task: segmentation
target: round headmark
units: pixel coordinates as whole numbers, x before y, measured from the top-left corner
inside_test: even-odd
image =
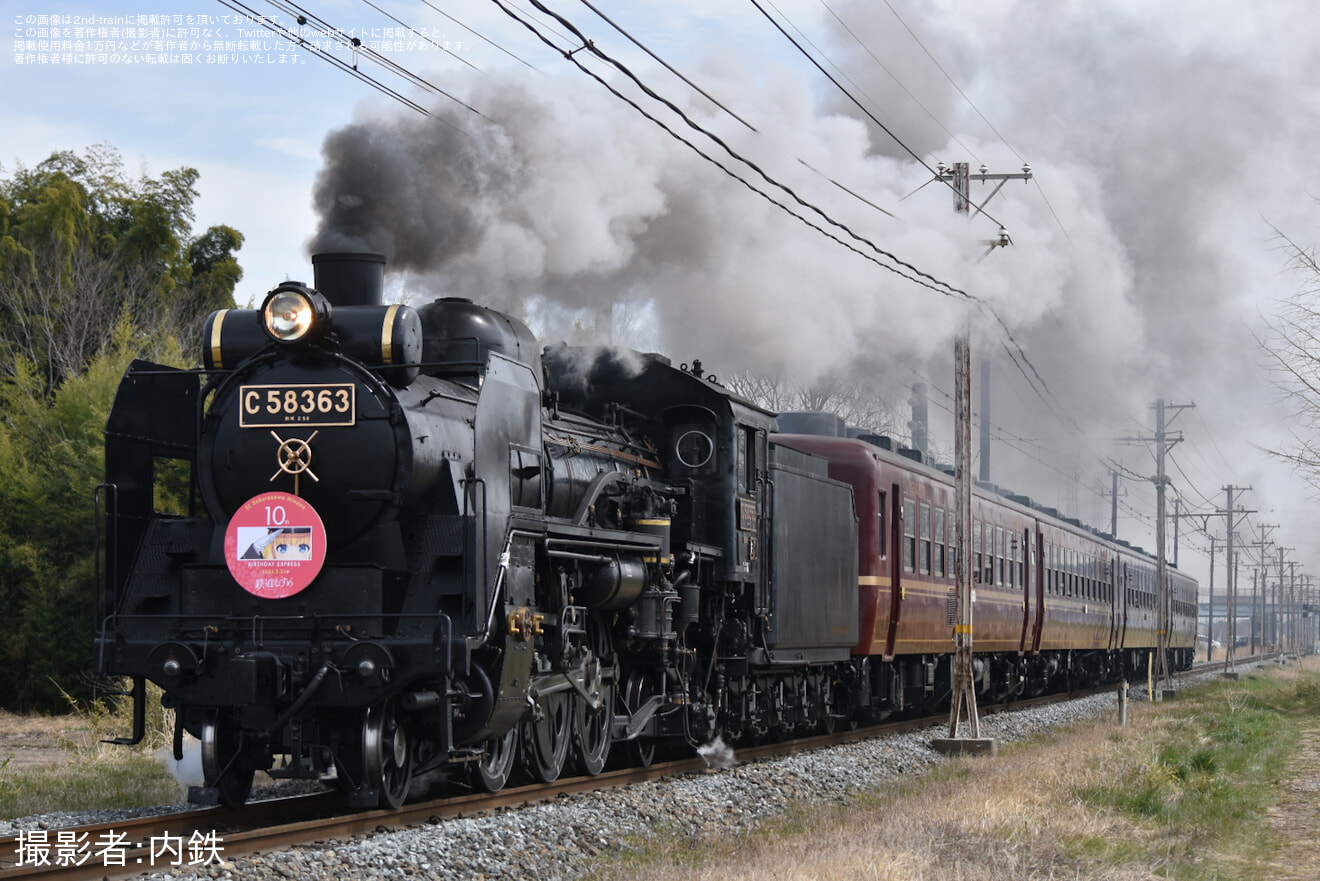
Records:
[[[240,586],[255,596],[274,599],[289,597],[304,590],[320,572],[326,556],[326,532],[320,516],[310,504],[297,496],[283,492],[269,492],[252,497],[233,514],[225,534],[225,557],[229,570]]]

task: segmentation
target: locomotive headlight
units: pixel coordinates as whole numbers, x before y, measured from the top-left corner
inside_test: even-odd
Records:
[[[324,333],[330,317],[330,307],[328,301],[318,292],[298,283],[287,283],[275,288],[267,297],[262,308],[262,322],[266,333],[277,342],[292,343],[315,339]]]

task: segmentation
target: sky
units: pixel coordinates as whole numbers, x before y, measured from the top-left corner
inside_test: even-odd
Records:
[[[1121,472],[1119,536],[1153,550],[1155,400],[1171,406],[1169,476],[1182,505],[1178,564],[1210,587],[1209,531],[1216,535],[1215,591],[1223,592],[1226,486],[1241,487],[1239,542],[1258,540],[1262,523],[1302,572],[1320,573],[1316,490],[1266,453],[1300,427],[1281,402],[1258,341],[1306,280],[1290,269],[1279,231],[1307,248],[1317,240],[1320,125],[1320,18],[1306,0],[1246,4],[1207,0],[1076,2],[1069,0],[837,0],[593,2],[627,37],[582,2],[547,2],[558,22],[521,0],[504,4],[556,46],[552,50],[492,0],[306,0],[302,48],[281,32],[299,30],[292,3],[248,3],[272,22],[244,22],[221,1],[8,0],[0,81],[0,173],[102,142],[117,148],[133,174],[189,166],[200,170],[195,231],[223,222],[245,234],[238,303],[254,302],[284,278],[310,279],[309,248],[367,248],[388,254],[393,293],[416,302],[453,293],[524,314],[546,340],[610,319],[612,341],[703,363],[716,374],[750,370],[807,384],[860,378],[900,404],[915,380],[930,384],[935,449],[951,454],[952,338],[970,325],[976,363],[990,359],[993,481],[1107,529],[1109,469]],[[952,193],[933,180],[940,162],[1032,178],[1009,180],[974,218],[955,211]],[[313,29],[318,19],[363,42],[357,54]],[[573,27],[645,85],[582,48]],[[399,94],[390,98],[344,69],[354,66]],[[422,89],[378,63],[381,57],[428,84]],[[1242,556],[1238,592],[1250,591],[1252,563]],[[971,196],[979,206],[994,184],[973,182]],[[992,248],[1002,226],[1013,244]]]

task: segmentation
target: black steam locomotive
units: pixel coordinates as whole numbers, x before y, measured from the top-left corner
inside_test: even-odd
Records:
[[[598,774],[613,753],[646,764],[661,747],[707,743],[719,734],[733,745],[867,720],[946,699],[951,686],[953,552],[948,475],[875,441],[776,434],[777,417],[704,377],[699,365],[675,367],[661,356],[554,346],[541,351],[522,322],[458,298],[420,306],[382,305],[383,257],[353,253],[314,256],[315,284],[281,283],[256,310],[223,310],[207,319],[200,371],[134,362],[121,384],[107,427],[100,673],[132,679],[139,740],[150,680],[176,712],[176,755],[185,731],[200,739],[205,782],[190,798],[236,806],[249,796],[254,773],[335,779],[355,804],[399,806],[415,777],[432,772],[492,791],[517,771],[548,783],[569,767]],[[1150,556],[988,488],[974,499],[978,689],[993,700],[1067,684],[1141,673],[1161,628]],[[1175,574],[1169,633],[1174,668],[1190,663],[1196,583]],[[187,513],[157,511],[182,481],[186,462]]]
[[[492,791],[504,785],[515,766],[548,783],[569,765],[597,774],[620,743],[645,763],[664,742],[701,743],[718,732],[763,733],[839,716],[826,661],[842,661],[856,641],[856,526],[849,488],[826,477],[823,460],[769,445],[774,415],[657,356],[587,365],[580,350],[553,347],[542,356],[526,325],[463,299],[440,299],[419,308],[381,304],[383,258],[334,254],[315,257],[316,289],[291,281],[274,288],[259,310],[223,310],[207,319],[201,372],[134,362],[121,384],[107,427],[104,623],[97,646],[101,673],[132,678],[140,719],[146,679],[158,684],[177,715],[176,750],[184,730],[200,739],[206,786],[192,791],[193,800],[238,804],[248,797],[255,769],[292,777],[334,776],[358,803],[401,804],[415,775],[442,768]],[[158,512],[154,501],[172,458],[188,462],[194,503],[185,515]],[[812,597],[776,602],[777,585],[812,584]],[[776,552],[790,541],[808,541],[810,556]]]

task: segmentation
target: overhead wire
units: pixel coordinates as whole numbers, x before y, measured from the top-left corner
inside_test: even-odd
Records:
[[[727,174],[801,222],[867,259],[907,280],[942,294],[962,297],[988,312],[1000,327],[1011,345],[1010,356],[1027,381],[1047,405],[1048,385],[1029,360],[997,312],[982,300],[921,270],[854,232],[770,176],[757,165],[734,151],[720,138],[696,123],[679,108],[650,89],[624,65],[599,50],[569,21],[536,0],[531,3],[533,7],[568,29],[581,44],[577,49],[567,50],[554,44],[509,0],[495,0],[498,6],[540,39],[669,134],[720,168]],[[785,192],[800,205],[896,265],[889,266],[797,214],[788,206],[764,193],[682,137],[576,60],[573,55],[585,48],[625,74],[646,94],[680,116],[689,127],[704,134],[722,147],[731,157],[753,169],[763,180]],[[326,36],[366,56],[417,87],[438,93],[478,115],[480,111],[418,75],[385,57],[289,0],[266,0],[275,9],[298,17],[300,25],[312,22]],[[281,27],[291,39],[299,41],[325,60],[346,71],[408,107],[459,131],[463,130],[358,69],[357,64],[350,65]],[[240,0],[219,0],[232,9],[265,19]]]
[[[886,5],[903,27],[946,79],[1000,141],[1025,164],[1026,160],[1018,150],[1006,139],[963,90],[914,31],[905,21],[889,0],[885,0]],[[1032,177],[1038,191],[1047,208],[1067,240],[1071,243],[1071,237],[1055,211],[1038,179]]]
[[[1057,465],[1024,448],[1023,445],[1035,445],[1042,454],[1051,450],[1031,439],[1021,437],[1009,431],[999,424],[991,422],[992,438],[1033,462],[1069,481],[1075,480],[1075,475],[1065,471]],[[923,382],[944,400],[928,397],[928,402],[949,415],[953,415],[953,408],[948,402],[953,400],[953,395],[909,364],[899,362],[910,374]],[[1130,518],[1147,522],[1152,521],[1152,516],[1141,512],[1126,504],[1119,505]],[[1104,494],[1089,486],[1081,485],[1088,494],[1103,499]],[[1128,471],[1132,478],[1145,482],[1150,482],[1150,477]]]
[[[602,50],[567,19],[538,0],[531,0],[531,5],[558,21],[581,45],[571,51],[556,46],[527,21],[512,12],[503,0],[492,0],[503,10],[548,45],[563,53],[565,58],[648,119],[730,176],[800,221],[881,267],[937,292],[964,298],[989,314],[1007,338],[1010,358],[1047,407],[1054,396],[1043,376],[1035,368],[1003,319],[986,301],[920,270],[834,219],[819,208],[801,198],[795,191],[771,177],[758,165],[735,151],[720,137],[696,122],[679,107],[650,88],[625,65]],[[583,51],[612,66],[635,84],[648,97],[660,103],[676,115],[690,128],[714,142],[732,158],[748,167],[769,184],[782,191],[804,208],[819,216],[829,225],[913,274],[909,275],[883,263],[797,214],[767,194],[760,191],[646,111],[580,62],[575,56]],[[761,9],[762,13],[783,33],[783,28]],[[1060,415],[1077,425],[1069,414]],[[909,150],[910,154],[924,165],[922,160]],[[809,58],[820,69],[819,64]]]
[[[1006,345],[1010,358],[1031,387],[1036,390],[1036,394],[1044,400],[1041,390],[1037,388],[1031,377],[1027,375],[1028,370],[1034,375],[1048,394],[1053,398],[1053,393],[1048,391],[1048,385],[1044,383],[1044,379],[1026,357],[1020,346],[1014,338],[992,307],[970,294],[928,274],[905,262],[866,239],[848,231],[851,236],[861,241],[865,242],[877,252],[901,266],[916,274],[919,278],[911,276],[896,268],[874,260],[868,255],[862,253],[856,248],[845,242],[840,241],[837,237],[820,228],[814,224],[799,216],[786,206],[762,192],[761,195],[802,222],[837,242],[859,253],[864,257],[878,263],[881,267],[897,274],[909,281],[943,294],[960,296],[977,303],[979,307],[987,310],[1004,329],[1007,339],[1011,345]],[[392,99],[397,101],[403,105],[430,118],[435,119],[459,131],[463,130],[436,116],[425,107],[359,69],[356,63],[350,65],[338,58],[332,53],[326,51],[315,45],[304,40],[300,34],[291,31],[257,12],[250,6],[240,0],[219,0],[223,5],[236,12],[252,16],[256,20],[261,20],[271,25],[273,29],[277,30],[293,42],[299,43],[322,59],[346,72]],[[354,51],[355,55],[359,53],[370,58],[376,63],[415,86],[441,95],[462,106],[473,114],[482,115],[480,111],[463,101],[436,86],[428,80],[415,74],[371,49],[364,47],[343,32],[318,18],[309,14],[295,3],[286,2],[282,5],[276,0],[269,0],[270,4],[277,9],[288,12],[294,10],[290,14],[296,13],[305,16],[307,20],[316,22],[322,33]],[[570,51],[559,48],[543,37],[540,33],[523,21],[524,25],[528,27],[550,47],[571,60],[575,60],[573,55],[585,48],[595,49],[594,45],[588,40],[574,27],[568,21],[534,0],[533,6],[568,28],[575,38],[583,41],[583,45]],[[679,73],[657,56],[634,39],[617,25],[599,12],[592,4],[583,0],[584,4],[617,30],[641,48],[694,89],[748,127],[755,131],[753,127],[740,117],[724,106]],[[663,128],[672,136],[685,143],[701,155],[713,162],[728,174],[741,182],[746,186],[754,191],[759,192],[756,188],[751,185],[717,161],[707,156],[700,150],[684,139],[679,136],[666,126],[640,108],[636,103],[625,97],[607,84],[593,73],[585,69],[582,65],[578,64],[584,71],[595,78],[618,96],[627,102],[649,119]],[[662,98],[647,87],[637,78],[615,61],[599,51],[592,51],[595,55],[613,65],[627,76],[650,97],[663,103],[673,111],[679,114],[689,126],[710,136],[718,142],[716,138],[700,126],[695,124],[680,110],[676,106]],[[722,144],[732,157],[755,169],[760,176],[770,184],[779,188],[792,195],[795,201],[818,214],[828,222],[847,231],[847,227],[841,224],[834,223],[828,215],[798,197],[791,189],[780,184],[758,167]],[[483,37],[489,43],[532,69],[537,69],[525,60]],[[1001,429],[995,429],[1001,433],[1000,441],[1007,443],[1009,436],[1022,443],[1032,443],[1028,439],[1018,438],[1010,433],[1005,432]],[[402,21],[381,9],[369,0],[363,0],[370,6],[398,23],[402,26],[407,27]],[[429,6],[479,36],[481,35],[457,20],[435,7],[426,0],[422,1]],[[1175,461],[1175,466],[1191,488],[1204,497],[1191,481],[1181,467]],[[863,201],[868,201],[827,176],[823,175],[832,183]],[[504,4],[496,0],[497,4],[508,13],[509,11]],[[1031,456],[1025,450],[1015,447],[1021,454]],[[1216,445],[1215,449],[1222,459],[1224,458],[1222,453]],[[1025,363],[1019,362],[1016,357],[1020,354]],[[769,18],[768,14],[762,9],[762,14]],[[885,210],[867,202],[879,210]],[[921,281],[922,278],[927,279],[929,283]],[[1046,401],[1050,409],[1055,409]],[[474,65],[468,64],[468,66],[477,69]],[[820,172],[813,167],[812,171]],[[1075,426],[1076,422],[1069,417]],[[512,0],[510,0],[510,6],[512,6]],[[877,120],[877,124],[883,125]],[[1049,467],[1047,463],[1041,462]],[[1064,474],[1056,468],[1059,473]],[[832,15],[834,10],[830,10]],[[822,68],[822,73],[826,72]],[[1062,404],[1055,399],[1057,403]],[[1201,424],[1204,425],[1204,419]]]
[[[422,39],[436,48],[454,56],[456,59],[474,70],[480,70],[475,65],[458,55],[443,47],[428,36],[413,28],[386,10],[377,5],[371,0],[360,0],[365,4],[406,29],[410,33],[416,34]]]
[[[588,0],[580,0],[580,2],[632,43],[694,90],[753,132],[758,131],[755,127],[689,79],[653,51],[639,41],[596,6]]]
[[[478,110],[449,92],[437,86],[429,80],[417,74],[371,48],[363,45],[360,39],[347,34],[290,0],[266,0],[270,5],[296,17],[300,24],[304,22],[313,23],[327,36],[340,42],[353,50],[355,54],[360,53],[416,87],[438,94],[446,98],[478,116],[484,116]]]
[[[430,0],[421,0],[422,3],[444,17],[478,37],[489,45],[531,69],[536,70],[535,66],[510,50],[488,38],[483,34],[443,10]]]
[[[587,0],[580,0],[584,5],[642,51],[699,94],[752,132],[760,134],[757,128],[694,82],[612,19],[607,16],[595,5]],[[802,165],[848,195],[877,211],[891,218],[898,218],[894,213],[876,204],[846,185],[798,157],[797,161]]]
[[[255,21],[259,21],[291,42],[301,46],[328,63],[351,75],[376,90],[406,107],[466,135],[461,128],[432,114],[427,108],[366,73],[338,58],[332,53],[311,42],[306,41],[303,36],[238,0],[216,0],[222,5],[240,14],[249,16]],[[339,42],[351,48],[351,40],[335,38]]]
[[[917,268],[835,220],[819,208],[803,199],[791,188],[772,177],[757,164],[734,150],[720,137],[696,122],[680,108],[654,91],[624,65],[601,50],[568,20],[547,8],[540,0],[532,0],[532,6],[559,21],[581,44],[575,49],[565,50],[555,45],[524,18],[520,17],[504,0],[491,0],[499,7],[549,46],[561,52],[568,61],[654,124],[732,178],[799,221],[871,262],[912,282],[941,294],[981,303],[971,294]],[[749,168],[770,185],[786,194],[789,198],[847,236],[895,264],[891,266],[794,211],[782,202],[755,186],[719,160],[705,152],[580,62],[576,55],[584,51],[620,71],[648,97],[660,103],[678,116],[685,125],[716,143],[733,159]]]
[[[928,170],[939,181],[952,189],[952,184],[928,165],[925,160],[914,151],[820,64],[775,18],[768,13],[758,0],[748,1],[827,79],[913,159]],[[985,301],[966,295],[971,299],[975,300],[980,308],[987,310],[1009,342],[1008,350],[1010,358],[1046,406],[1052,408],[1051,398],[1060,409],[1064,405],[1054,395],[1044,378],[1035,368],[1001,316]],[[1061,419],[1065,417],[1076,428],[1081,429],[1071,415],[1056,410]],[[989,219],[1003,227],[1002,223],[989,213],[980,211]],[[770,0],[766,0],[767,5],[773,5]]]
[[[925,160],[910,147],[887,125],[878,118],[835,77],[785,29],[781,23],[768,13],[758,0],[748,0],[790,44],[864,114],[915,161],[952,189],[952,184],[941,177]],[[1003,226],[994,216],[982,211],[993,222]],[[771,0],[765,0],[769,6]]]
[[[948,137],[952,141],[956,143],[964,149],[971,157],[979,162],[980,158],[973,149],[964,143],[938,119],[912,91],[900,80],[898,76],[891,71],[876,55],[856,33],[829,5],[825,0],[817,0],[825,9],[838,23],[848,34],[867,54],[878,67],[885,72],[914,103],[925,113],[927,117],[939,127]],[[838,66],[831,62],[831,66],[839,70]],[[795,26],[794,29],[801,33],[801,30]],[[849,82],[854,82],[850,77]],[[781,16],[784,13],[780,12]],[[916,39],[915,35],[912,36]]]

